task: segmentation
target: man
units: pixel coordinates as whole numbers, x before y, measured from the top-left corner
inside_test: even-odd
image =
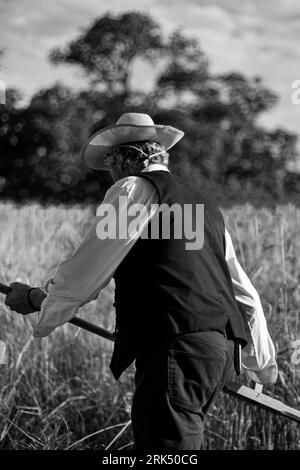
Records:
[[[6,304],[20,313],[28,313],[41,308],[41,315],[33,336],[44,336],[73,317],[81,306],[97,297],[100,291],[113,277],[115,281],[116,335],[114,349],[110,367],[116,380],[135,359],[135,390],[132,406],[132,422],[136,449],[143,451],[200,449],[203,436],[203,423],[209,409],[225,382],[232,364],[235,343],[242,346],[243,366],[254,380],[264,383],[276,382],[277,370],[274,347],[268,332],[259,296],[237,261],[230,236],[225,227],[222,215],[212,202],[168,169],[168,150],[183,137],[183,132],[169,126],[155,125],[149,115],[130,113],[123,115],[115,125],[100,130],[90,138],[83,150],[83,159],[89,168],[108,171],[115,182],[98,208],[95,220],[81,244],[70,258],[61,263],[53,279],[48,282],[47,292],[18,283],[13,283],[11,292],[6,299]],[[203,235],[203,243],[192,245],[190,233],[183,229],[192,221],[197,230],[192,233]],[[184,216],[179,223],[175,216],[174,207]]]

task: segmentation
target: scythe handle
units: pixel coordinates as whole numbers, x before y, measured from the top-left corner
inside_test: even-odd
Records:
[[[116,336],[112,333],[99,326],[95,325],[80,318],[76,317],[75,317],[68,321],[70,323],[85,330],[112,341],[114,341],[115,337]],[[2,283],[0,283],[0,293],[7,295],[11,290],[12,289],[8,286]]]

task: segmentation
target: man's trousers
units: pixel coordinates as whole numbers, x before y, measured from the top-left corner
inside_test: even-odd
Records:
[[[136,451],[149,452],[167,450],[200,450],[203,438],[203,430],[205,418],[210,407],[217,397],[228,377],[233,360],[234,348],[234,342],[227,339],[225,334],[213,331],[174,335],[167,346],[138,356],[136,360],[135,389],[132,406],[132,422]]]

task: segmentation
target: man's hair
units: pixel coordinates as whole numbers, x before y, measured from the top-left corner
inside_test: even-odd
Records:
[[[144,168],[154,163],[168,164],[168,157],[169,155],[164,146],[154,141],[143,141],[141,142],[132,142],[124,144],[121,144],[110,149],[105,156],[105,162],[113,166],[117,164],[121,164],[121,168],[125,170],[126,168],[140,165]]]

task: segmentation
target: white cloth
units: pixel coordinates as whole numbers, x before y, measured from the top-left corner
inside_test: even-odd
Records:
[[[34,336],[41,337],[48,335],[52,330],[68,321],[77,314],[79,308],[90,301],[96,299],[99,293],[109,282],[118,266],[127,254],[157,210],[158,198],[156,190],[152,184],[144,178],[131,176],[116,182],[106,193],[103,203],[98,207],[96,217],[84,239],[72,255],[59,265],[53,279],[48,282],[47,295],[41,306],[41,315],[34,331]],[[277,370],[275,348],[268,332],[266,321],[258,293],[253,286],[237,260],[229,232],[225,229],[226,247],[226,258],[232,279],[236,299],[244,306],[243,313],[246,327],[248,331],[249,343],[242,353],[242,365],[253,380],[263,383],[276,382]],[[125,229],[122,225],[126,219],[125,214],[130,213],[131,206],[135,204],[143,204],[147,209],[134,216],[139,226],[126,238],[121,237],[100,239],[97,235],[97,227],[99,222],[104,224],[104,217],[103,204],[109,204],[114,207],[117,215],[117,233],[121,233]],[[142,171],[168,170],[165,166],[158,164],[153,164]],[[119,208],[119,202],[122,195],[124,203]]]
[[[1,339],[0,342],[0,364],[6,364],[6,345]]]
[[[251,379],[259,383],[273,383],[277,381],[278,370],[274,345],[269,334],[265,317],[259,295],[246,274],[240,265],[237,259],[229,232],[225,228],[226,250],[226,260],[230,272],[234,290],[235,297],[238,303],[245,307],[242,308],[244,323],[248,338],[248,344],[242,351],[242,366],[247,372]]]

